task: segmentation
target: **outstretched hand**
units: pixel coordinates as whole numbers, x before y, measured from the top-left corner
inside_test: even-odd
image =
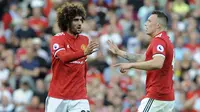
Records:
[[[93,54],[91,53],[98,51],[96,50],[99,46],[99,43],[96,41],[91,41],[87,47],[84,52],[85,55],[88,55]]]
[[[109,51],[110,51],[114,54],[118,54],[116,53],[120,50],[119,49],[116,44],[115,45],[112,41],[108,40],[107,43],[109,47]]]
[[[119,63],[112,66],[117,67],[121,68],[120,69],[120,72],[123,73],[127,72],[131,67],[130,63]]]

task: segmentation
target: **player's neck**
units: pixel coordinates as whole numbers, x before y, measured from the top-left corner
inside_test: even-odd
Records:
[[[68,29],[67,33],[75,38],[79,37],[78,36],[78,34],[75,34],[71,33]]]
[[[153,38],[158,34],[163,31],[166,31],[163,29],[159,29],[157,30],[153,33],[152,33],[151,37]]]

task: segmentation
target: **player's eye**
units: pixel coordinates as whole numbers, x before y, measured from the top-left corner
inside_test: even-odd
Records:
[[[73,19],[74,23],[75,22],[81,21],[83,24],[83,19]]]
[[[73,19],[73,21],[78,21],[80,19]]]

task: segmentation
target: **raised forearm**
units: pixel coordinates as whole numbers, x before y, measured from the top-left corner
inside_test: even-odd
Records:
[[[130,62],[144,61],[145,58],[144,55],[140,54],[133,54],[125,52],[126,51],[119,50],[117,53],[117,55],[128,60]]]

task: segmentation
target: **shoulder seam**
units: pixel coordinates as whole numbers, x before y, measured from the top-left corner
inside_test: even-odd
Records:
[[[166,48],[168,46],[166,40],[160,37],[158,38],[154,38],[157,39],[162,39],[160,40],[164,41],[165,45],[166,43]]]
[[[53,36],[62,36],[66,35],[62,32],[58,33]]]

